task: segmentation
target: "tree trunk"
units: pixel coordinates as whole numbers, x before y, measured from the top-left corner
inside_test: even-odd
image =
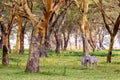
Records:
[[[20,41],[20,49],[19,54],[24,54],[24,35],[25,29],[27,22],[28,21],[24,22],[24,24],[21,28]]]
[[[96,39],[97,41],[97,36],[94,36],[94,38],[92,42],[92,43],[94,46],[93,53],[96,49],[97,47],[97,43]]]
[[[79,39],[79,50],[81,50],[81,39]]]
[[[39,58],[40,48],[40,44],[41,38],[40,37],[36,37],[34,33],[34,32],[33,30],[31,37],[32,35],[31,40],[29,52],[28,60],[25,72],[39,72]]]
[[[55,51],[58,56],[60,53],[60,44],[58,40],[56,43],[56,47]]]
[[[15,48],[14,54],[17,55],[18,55],[20,47],[20,37],[22,25],[22,21],[21,17],[17,15],[17,19],[18,27],[17,34],[17,38]]]
[[[116,37],[112,36],[111,36],[109,49],[107,57],[107,62],[110,63],[111,63],[112,50],[113,48],[114,42],[114,38]]]
[[[92,48],[94,53],[95,49],[96,51],[96,44],[97,36],[96,35],[98,34],[94,34],[96,33],[92,30],[90,30],[90,34],[89,37],[88,42]]]
[[[117,18],[117,19],[114,26],[113,33],[109,36],[111,36],[109,49],[107,57],[107,62],[110,63],[111,63],[112,50],[113,48],[114,43],[114,39],[118,31],[118,30],[120,23],[120,14]]]
[[[87,14],[83,15],[82,23],[81,30],[82,34],[83,48],[83,54],[84,56],[88,56],[89,55],[89,51],[88,40],[89,34],[88,36],[89,32],[88,29],[89,31],[89,27],[86,15]]]
[[[20,36],[20,49],[19,53],[22,54],[24,53],[24,32],[25,28],[22,28]]]
[[[68,45],[69,37],[70,33],[69,32],[67,33],[68,32],[63,32],[64,42],[64,50],[66,50]]]
[[[10,48],[9,37],[11,29],[11,25],[12,25],[13,18],[11,19],[11,23],[8,23],[10,24],[6,27],[3,22],[1,18],[3,17],[0,15],[0,26],[2,34],[2,64],[4,65],[8,65],[9,63],[9,58]],[[8,27],[8,31],[7,29]]]
[[[0,49],[2,49],[2,38],[0,37],[1,38],[0,41]]]
[[[56,47],[55,51],[57,55],[60,54],[60,44],[59,37],[58,33],[55,32],[54,34],[56,41]]]
[[[103,43],[104,35],[99,34],[99,48],[103,50],[105,49],[103,45]]]
[[[88,41],[86,37],[82,37],[83,43],[83,50],[84,56],[88,56],[89,54]]]
[[[94,53],[95,50],[95,46],[94,46],[92,41],[90,40],[88,40],[88,42],[92,48]]]
[[[32,39],[31,40],[29,53],[28,60],[26,68],[26,70],[24,71],[29,72],[39,72],[39,62],[40,48],[41,44],[43,44],[45,40],[45,29],[49,21],[51,15],[60,5],[63,1],[61,0],[53,7],[53,0],[45,0],[43,4],[44,4],[44,8],[43,15],[40,19],[41,20],[38,20],[35,18],[28,5],[27,0],[24,0],[23,3],[24,9],[29,18],[30,19],[33,26],[32,37],[31,37]]]
[[[89,32],[89,26],[87,18],[88,8],[88,0],[83,0],[79,2],[76,0],[74,0],[76,4],[76,6],[77,6],[79,10],[82,15],[82,23],[79,22],[79,23],[81,27],[80,28],[82,36],[83,46],[83,54],[84,56],[88,56],[89,54],[88,40],[89,34],[88,36]]]
[[[68,40],[64,40],[64,50],[67,50],[68,42],[70,40],[66,39]]]
[[[61,44],[61,49],[64,50],[63,45],[63,39],[61,37],[60,46]]]
[[[76,32],[75,37],[75,44],[76,50],[78,45],[77,42],[78,44],[77,40],[77,36],[78,37]]]
[[[113,27],[112,32],[108,23],[108,21],[104,11],[103,6],[102,0],[99,0],[100,5],[100,9],[103,19],[105,26],[110,35],[111,39],[110,40],[110,44],[108,53],[107,58],[107,62],[110,63],[111,63],[112,49],[113,49],[114,39],[118,31],[120,23],[120,13],[118,16],[116,20],[115,25],[113,21],[111,21],[114,25],[114,29]]]
[[[17,38],[15,47],[14,54],[17,55],[18,55],[20,46],[20,29],[18,28],[17,34]]]
[[[51,33],[48,34],[48,27],[46,27],[45,36],[45,41],[42,45],[41,43],[40,54],[39,56],[42,57],[48,57],[48,50],[50,47],[50,39]]]
[[[4,65],[8,65],[9,63],[9,39],[8,41],[9,37],[8,39],[9,35],[6,33],[2,35],[2,40],[3,38],[2,45],[3,43],[2,48],[2,52],[3,50],[2,55],[2,64]]]
[[[47,45],[46,47],[44,43],[42,46],[41,44],[40,52],[39,56],[42,57],[48,57],[48,48]]]
[[[8,43],[9,53],[11,53],[11,48],[10,41],[10,37],[8,37]],[[7,35],[10,36],[10,33]]]
[[[68,41],[64,39],[64,50],[67,50]]]

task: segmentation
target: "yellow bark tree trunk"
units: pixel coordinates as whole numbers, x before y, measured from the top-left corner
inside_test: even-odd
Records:
[[[36,19],[33,15],[29,7],[28,6],[27,2],[28,1],[24,0],[24,9],[26,13],[31,21],[33,26],[33,29],[31,39],[29,53],[28,60],[26,68],[26,70],[24,71],[29,72],[39,72],[39,61],[40,49],[41,43],[45,42],[44,41],[45,35],[45,29],[50,17],[51,13],[54,12],[55,9],[59,6],[62,0],[60,0],[60,3],[57,5],[52,9],[53,1],[54,0],[45,0],[43,1],[44,7],[43,15],[39,21],[36,21]]]
[[[2,64],[4,65],[8,65],[9,63],[9,57],[10,51],[9,40],[9,36],[12,26],[12,25],[14,21],[14,16],[9,15],[11,16],[9,16],[8,26],[5,26],[3,20],[2,21],[2,17],[0,14],[0,26],[2,34]]]
[[[86,15],[83,15],[82,22],[82,26],[80,27],[81,29],[83,42],[83,50],[84,56],[85,56],[89,55],[89,51],[88,42],[88,34],[90,34],[86,31],[88,31],[87,28],[88,27],[87,23],[87,19]]]
[[[17,36],[16,43],[14,53],[16,55],[18,55],[20,47],[20,37],[22,24],[22,20],[20,16],[17,16],[18,23],[17,21],[18,25],[17,35],[16,38]]]
[[[81,15],[82,15],[82,23],[80,23],[81,25],[80,29],[81,31],[83,43],[83,55],[85,56],[89,55],[89,49],[88,44],[89,30],[89,26],[87,18],[88,6],[88,0],[82,0],[79,2],[76,0],[74,0],[79,10]]]
[[[107,62],[110,63],[111,63],[112,50],[113,49],[114,41],[115,36],[111,36],[109,48],[107,58]]]
[[[2,64],[4,65],[8,65],[9,63],[9,52],[10,54],[9,50],[9,46],[8,48],[9,43],[8,42],[8,38],[9,36],[5,34],[4,33],[2,37],[3,41],[2,46],[2,52],[3,50],[2,54],[3,52],[2,59]]]

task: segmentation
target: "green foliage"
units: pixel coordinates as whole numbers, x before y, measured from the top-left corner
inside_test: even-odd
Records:
[[[27,51],[26,49],[25,54],[16,56],[15,57],[13,53],[11,53],[10,58],[10,64],[6,67],[1,65],[1,61],[0,64],[0,80],[119,80],[120,78],[120,56],[119,52],[120,50],[113,50],[112,64],[105,63],[106,59],[107,50],[103,51],[97,51],[93,53],[94,52],[89,53],[92,55],[96,55],[98,59],[98,66],[96,68],[90,69],[85,69],[83,70],[80,63],[80,58],[82,55],[82,51],[61,51],[61,54],[58,56],[55,55],[54,51],[49,51],[49,55],[48,58],[40,58],[40,70],[42,70],[38,73],[25,73],[24,71],[26,66],[28,55],[28,49]],[[1,51],[0,53],[1,55]]]

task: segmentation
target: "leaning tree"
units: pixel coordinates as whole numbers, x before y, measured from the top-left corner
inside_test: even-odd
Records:
[[[102,16],[105,27],[110,35],[110,43],[107,57],[107,62],[110,63],[111,63],[112,49],[113,49],[114,41],[116,35],[119,29],[120,21],[120,12],[118,16],[119,17],[117,17],[115,22],[112,20],[115,18],[112,18],[107,15],[105,10],[103,6],[103,1],[101,0],[99,0],[99,4],[98,4],[93,0],[93,1],[96,5],[100,11]],[[112,23],[112,28],[111,26]],[[110,9],[111,9],[111,8],[110,7]]]

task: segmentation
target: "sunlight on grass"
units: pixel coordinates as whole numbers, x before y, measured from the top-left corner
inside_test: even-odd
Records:
[[[40,58],[40,72],[38,73],[25,73],[24,71],[26,66],[28,55],[28,51],[26,51],[24,55],[13,56],[15,55],[13,54],[11,54],[10,59],[10,65],[6,67],[1,65],[1,61],[0,64],[0,80],[120,80],[120,55],[118,50],[114,50],[113,52],[112,59],[112,63],[110,64],[106,63],[106,58],[107,52],[106,50],[104,51],[100,51],[92,52],[89,54],[97,56],[98,60],[98,66],[95,68],[91,69],[85,68],[87,69],[82,69],[80,62],[80,57],[82,56],[82,52],[80,51],[62,51],[60,55],[58,56],[55,55],[54,51],[49,51],[49,57],[47,58],[43,58],[45,57]]]

